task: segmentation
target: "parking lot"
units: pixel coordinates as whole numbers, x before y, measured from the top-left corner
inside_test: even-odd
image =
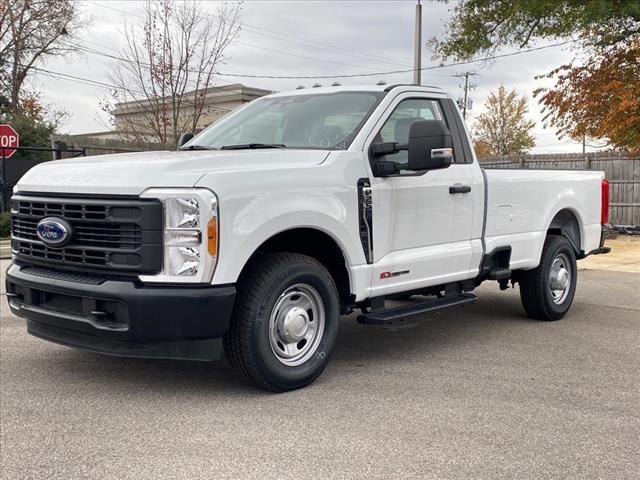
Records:
[[[501,293],[493,282],[481,286],[477,304],[427,316],[423,320],[382,327],[357,325],[354,315],[343,319],[334,358],[318,381],[306,389],[278,395],[256,391],[235,379],[227,364],[119,359],[65,348],[28,336],[21,320],[9,314],[4,297],[0,330],[1,448],[1,479],[157,478],[213,479],[358,478],[508,479],[575,478],[638,479],[640,472],[640,391],[639,382],[640,352],[640,241],[627,245],[620,243],[620,256],[582,261],[577,294],[571,312],[563,321],[544,323],[525,318],[516,289]]]

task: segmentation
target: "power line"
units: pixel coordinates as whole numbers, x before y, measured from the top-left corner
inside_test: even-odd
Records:
[[[351,78],[355,77],[381,75],[393,73],[404,73],[413,71],[413,69],[390,72],[372,72],[361,74],[342,75],[320,76],[265,76],[232,74],[230,73],[224,74],[220,72],[214,72],[219,75],[266,78],[280,78],[289,79],[312,78]],[[31,66],[31,69],[76,82],[109,88],[125,92],[124,88],[111,84],[78,76],[50,70],[40,67]],[[422,68],[421,70],[429,70],[490,60],[507,57],[562,45],[576,41],[572,40],[555,44],[514,52],[507,54],[497,55],[483,59],[469,61]],[[128,89],[129,91],[143,95],[147,95],[145,92]],[[216,88],[225,89],[224,85]],[[11,64],[11,62],[6,63]],[[238,90],[233,91],[238,92]]]
[[[389,75],[414,72],[413,68],[407,69],[377,72],[369,72],[357,74],[328,75],[324,76],[320,75],[307,75],[289,76],[269,75],[245,74],[215,71],[215,75],[224,76],[250,78],[283,79],[321,79],[350,78]],[[456,66],[471,64],[509,57],[531,52],[566,45],[580,40],[570,40],[548,45],[526,49],[508,53],[495,55],[484,58],[426,67],[422,67],[420,71],[427,71]],[[133,62],[129,59],[85,47],[78,47],[82,50],[99,55],[122,61]],[[92,43],[99,45],[94,42],[89,42]],[[190,71],[196,73],[198,72]]]
[[[411,68],[409,69],[396,70],[377,72],[369,72],[357,74],[327,75],[272,75],[246,74],[226,72],[214,72],[220,76],[246,78],[302,80],[303,79],[327,79],[350,78],[365,77],[397,74],[406,73],[412,73],[417,69]],[[579,38],[565,41],[543,46],[530,48],[509,53],[490,56],[484,58],[420,68],[419,71],[426,71],[455,66],[466,65],[519,55],[525,53],[556,47],[579,41]],[[113,7],[96,3],[99,6],[129,15],[137,16],[143,18],[141,15],[129,12]],[[303,57],[305,58],[350,66],[354,65],[330,61],[313,57]],[[271,50],[267,48],[244,43],[244,45],[262,49]],[[271,49],[278,53],[296,56],[302,55],[293,54]]]
[[[111,84],[73,75],[54,71],[39,67],[31,66],[30,69],[69,81],[77,83],[108,88],[120,91],[135,93],[147,97],[146,92],[136,90],[128,88],[127,89]],[[232,111],[228,109],[206,105],[204,108],[225,112]],[[183,98],[182,101],[190,105],[195,105],[197,103]],[[10,65],[14,64],[10,62],[5,62]],[[149,101],[148,97],[146,99],[142,101]],[[222,87],[212,87],[215,88],[224,88]],[[24,68],[24,65],[18,65]]]
[[[150,67],[150,64],[144,62],[136,61],[123,57],[119,55],[106,52],[83,46],[73,45],[74,48],[93,54],[119,61],[132,64]],[[282,53],[275,50],[264,47],[255,47],[266,50],[273,51],[277,53]],[[109,47],[93,42],[87,42],[105,48],[109,48]],[[187,71],[191,73],[201,73],[195,70],[185,69]],[[450,76],[447,74],[432,74],[432,76]],[[351,64],[345,64],[338,62],[330,62],[343,65],[352,66]],[[216,75],[227,75],[219,72],[215,72]],[[242,44],[248,46],[252,46],[254,45]],[[298,56],[297,54],[291,54],[290,55]],[[308,56],[303,58],[309,58]]]
[[[359,67],[367,70],[370,67],[351,63],[347,63],[321,58],[274,49],[236,40],[235,44],[277,53],[282,55],[286,55],[294,57],[307,59],[309,60],[340,65],[355,67]],[[97,5],[111,10],[120,12],[124,14],[131,15],[145,19],[142,15],[124,11],[117,8],[100,4],[95,4]],[[219,23],[214,15],[207,13],[202,14],[208,17]],[[253,32],[259,34],[259,32]]]
[[[338,46],[324,43],[298,36],[275,31],[254,25],[243,23],[243,28],[251,32],[264,36],[299,45],[349,56],[356,58],[360,58],[371,61],[372,60],[381,63],[390,63],[398,65],[409,65],[408,63],[400,62],[396,59],[370,54],[361,53],[346,49],[342,46]],[[94,3],[94,5],[127,15],[132,15],[140,18],[144,18],[142,15],[125,11],[115,7],[98,3]],[[218,23],[217,16],[208,12],[203,14],[209,17]],[[327,61],[322,59],[312,58],[321,61]],[[295,39],[281,38],[279,37],[289,37]],[[258,46],[252,45],[253,46],[259,48]]]
[[[326,63],[330,63],[338,65],[353,67],[353,66],[367,69],[368,67],[361,65],[354,64],[319,58],[306,55],[293,53],[256,45],[235,40],[235,44],[257,49],[274,52],[279,54],[284,55],[307,59],[321,62]]]
[[[414,71],[413,67],[412,69],[408,69],[354,74],[330,75],[307,75],[289,76],[267,75],[247,74],[215,72],[221,76],[225,76],[249,78],[288,79],[329,79],[346,78],[365,77],[406,73],[410,73]],[[560,46],[579,41],[575,39],[548,45],[521,50],[509,53],[490,56],[484,58],[471,60],[420,68],[421,71],[426,71],[456,66],[471,64],[509,57],[531,52]]]
[[[294,35],[277,32],[259,27],[246,24],[242,24],[250,31],[256,34],[298,45],[314,48],[356,58],[360,58],[371,61],[372,60],[381,63],[389,63],[401,66],[407,66],[411,64],[404,62],[398,62],[397,59],[392,59],[375,55],[360,53],[356,53],[350,50],[346,50],[342,47],[335,46],[315,41],[303,39],[303,37],[294,36]],[[292,37],[294,41],[287,38],[281,38],[274,35],[280,35],[283,37]],[[258,30],[262,30],[275,34],[273,35],[267,34]],[[296,39],[300,39],[298,42]]]
[[[147,67],[151,67],[151,64],[144,62],[140,62],[119,56],[100,51],[87,47],[76,45],[72,45],[78,50],[116,60],[121,62],[128,63],[135,65],[139,65]],[[231,93],[242,94],[243,92],[235,87],[236,84],[225,81],[222,81],[228,85],[211,85],[217,89],[229,92]],[[195,70],[185,69],[188,72],[196,74],[203,73]],[[126,90],[121,87],[111,86],[113,89]],[[145,93],[129,90],[135,93],[143,94]],[[97,45],[95,42],[89,42]],[[219,78],[216,82],[220,82]],[[228,88],[233,87],[235,88]]]

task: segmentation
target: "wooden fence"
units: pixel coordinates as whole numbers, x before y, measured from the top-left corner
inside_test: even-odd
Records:
[[[600,170],[605,172],[605,176],[611,185],[610,197],[611,207],[609,221],[615,226],[640,226],[640,155],[631,155],[627,153],[601,152],[585,154],[554,154],[513,156],[500,158],[480,159],[480,164],[485,168],[520,168],[543,169],[577,169]]]

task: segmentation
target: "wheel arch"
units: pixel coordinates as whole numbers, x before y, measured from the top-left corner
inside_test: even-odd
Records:
[[[570,243],[575,251],[576,257],[580,258],[583,254],[582,243],[582,222],[581,224],[579,213],[570,207],[566,207],[559,210],[552,218],[547,227],[547,233],[565,237]]]
[[[299,253],[314,258],[325,266],[334,279],[338,290],[341,306],[351,305],[354,299],[352,292],[350,276],[347,262],[347,258],[338,242],[329,234],[322,230],[311,227],[297,227],[281,231],[273,235],[258,246],[242,268],[239,278],[241,279],[255,260],[265,253],[283,252]]]

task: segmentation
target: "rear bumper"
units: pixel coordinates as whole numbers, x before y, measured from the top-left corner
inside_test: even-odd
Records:
[[[604,254],[610,253],[611,249],[612,248],[604,246],[606,232],[604,226],[602,228],[600,239],[599,248],[593,250],[589,252],[589,255],[593,255]]]
[[[6,286],[10,309],[13,313],[26,319],[28,331],[35,336],[65,345],[117,356],[203,360],[216,360],[222,351],[222,339],[228,328],[235,298],[235,286],[200,287],[170,286],[151,286],[132,281],[108,280],[90,276],[72,274],[36,267],[12,264],[7,271]]]

